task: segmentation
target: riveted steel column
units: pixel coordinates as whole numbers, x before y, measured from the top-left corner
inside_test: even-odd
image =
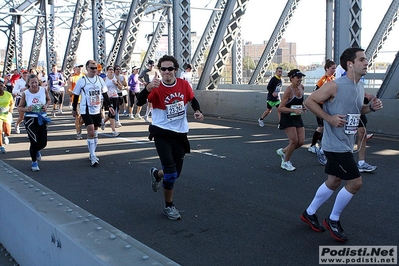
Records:
[[[13,64],[13,60],[15,53],[15,41],[16,43],[15,36],[15,24],[16,16],[12,16],[11,21],[11,23],[8,28],[9,35],[8,36],[8,41],[4,63],[4,72],[2,73],[11,73],[12,68]]]
[[[211,46],[207,61],[206,61],[203,72],[198,83],[197,89],[213,89],[217,88],[219,82],[224,68],[229,56],[238,32],[242,17],[244,15],[248,1],[246,0],[227,1],[218,29],[215,36],[215,37]]]
[[[226,4],[226,0],[218,0],[215,6],[215,10],[213,11],[211,16],[209,20],[195,52],[192,58],[192,66],[193,68],[191,72],[196,73],[199,67],[204,61],[205,54],[211,44],[211,41],[214,37],[221,18],[223,13],[223,9],[225,8]]]
[[[346,48],[351,47],[361,47],[360,41],[361,37],[361,0],[353,0],[343,1],[335,0],[334,27],[334,60],[339,63],[339,58],[341,54]]]
[[[72,21],[65,53],[63,60],[62,69],[65,76],[67,79],[71,75],[74,64],[76,60],[76,52],[78,48],[82,32],[83,25],[85,20],[86,13],[88,10],[89,0],[77,0]]]
[[[92,0],[92,21],[93,29],[92,27],[93,40],[93,44],[94,60],[104,66],[106,62],[106,50],[105,31],[104,12],[105,0]]]
[[[378,55],[378,53],[381,49],[393,28],[393,27],[397,21],[398,17],[399,4],[399,0],[393,0],[379,26],[365,52],[369,63],[368,68],[370,69],[373,65],[375,60]]]
[[[173,21],[173,54],[177,59],[180,65],[180,69],[177,74],[179,76],[181,71],[185,63],[190,63],[191,59],[191,39],[190,4],[190,0],[174,0],[172,5]]]
[[[46,40],[47,68],[47,73],[50,73],[51,67],[54,64],[56,64],[56,55],[54,41],[54,30],[55,24],[54,9],[54,5],[52,4],[47,4],[47,1],[45,1],[46,21]]]
[[[46,25],[45,13],[45,1],[47,0],[40,0],[40,7],[39,7],[42,16],[38,16],[35,28],[32,46],[29,60],[28,67],[29,69],[33,68],[37,68],[43,39]]]
[[[137,1],[133,1],[131,8],[129,11],[128,18],[124,29],[124,33],[122,37],[121,48],[118,53],[117,62],[122,67],[127,67],[130,63],[131,57],[136,43],[137,35],[139,31],[141,23],[142,18],[144,15],[146,7],[148,3],[148,0],[141,0]]]
[[[242,84],[243,72],[243,67],[242,62],[243,58],[242,54],[243,50],[243,47],[241,35],[241,28],[239,28],[237,35],[237,37],[234,43],[232,53],[232,84]]]
[[[334,58],[333,57],[333,24],[334,4],[334,0],[326,0],[326,43],[325,60]]]
[[[299,0],[288,0],[285,7],[269,40],[262,54],[251,78],[248,84],[258,84],[262,80],[266,73],[268,67],[272,61],[275,54],[281,41],[283,35],[295,10],[296,10]]]

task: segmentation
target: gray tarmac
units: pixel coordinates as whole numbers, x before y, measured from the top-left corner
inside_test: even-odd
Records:
[[[155,250],[182,265],[318,265],[318,252],[321,245],[399,245],[398,213],[399,188],[399,138],[375,135],[367,144],[366,162],[379,166],[374,173],[363,173],[363,186],[341,215],[341,223],[350,240],[345,244],[335,241],[328,232],[316,233],[300,220],[300,215],[311,201],[317,188],[325,181],[324,167],[319,164],[315,155],[307,151],[315,128],[307,128],[305,145],[294,152],[291,162],[298,170],[290,172],[280,169],[280,159],[275,150],[288,144],[285,133],[271,123],[260,129],[256,121],[239,121],[206,116],[204,122],[196,122],[190,118],[190,129],[189,136],[192,152],[186,155],[181,176],[176,182],[174,201],[182,216],[180,221],[171,221],[161,214],[164,202],[162,192],[153,192],[150,184],[149,167],[161,167],[153,142],[148,141],[148,125],[142,120],[133,120],[121,116],[122,127],[117,130],[122,134],[116,138],[112,137],[109,125],[100,133],[97,152],[101,164],[97,167],[90,167],[86,140],[76,140],[71,112],[67,111],[53,119],[49,127],[48,145],[42,152],[39,172],[30,172],[29,144],[24,127],[19,135],[12,134],[6,154],[0,154],[0,159],[64,197]],[[335,198],[336,192],[318,211],[319,220],[323,219],[329,215]]]

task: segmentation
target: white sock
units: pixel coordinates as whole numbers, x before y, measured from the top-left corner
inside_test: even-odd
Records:
[[[306,210],[309,215],[311,215],[315,214],[317,210],[324,202],[328,200],[331,195],[333,194],[334,190],[329,189],[324,182],[318,189],[312,201],[309,206]]]
[[[96,148],[96,144],[94,139],[87,139],[88,148],[90,155],[91,158],[94,158],[96,156],[95,153]]]
[[[365,160],[359,160],[358,162],[358,166],[360,166],[364,164],[365,162]]]
[[[352,198],[354,194],[348,192],[344,186],[339,192],[337,195],[332,211],[330,215],[330,219],[334,221],[339,221],[340,214],[350,201]]]

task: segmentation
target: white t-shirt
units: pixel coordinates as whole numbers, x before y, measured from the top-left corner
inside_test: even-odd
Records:
[[[88,107],[89,114],[92,115],[99,114],[101,110],[102,102],[102,93],[108,92],[108,89],[103,79],[97,75],[92,78],[85,76],[77,80],[73,93],[76,95],[82,95],[80,103],[80,114],[86,114],[86,107]]]
[[[12,91],[13,96],[14,95],[16,95],[20,96],[21,94],[21,89],[26,88],[26,81],[22,78],[18,79],[15,83],[15,85]]]

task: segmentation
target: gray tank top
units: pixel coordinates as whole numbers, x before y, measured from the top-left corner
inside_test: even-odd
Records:
[[[344,76],[330,82],[335,82],[337,85],[337,93],[335,98],[325,101],[323,105],[323,110],[327,113],[331,115],[339,114],[343,115],[354,114],[360,114],[363,105],[364,93],[364,85],[362,81],[355,85],[352,81],[345,76]],[[352,152],[355,138],[355,134],[345,134],[345,127],[334,127],[324,120],[324,132],[322,140],[322,146],[325,151],[342,153],[345,152]]]

